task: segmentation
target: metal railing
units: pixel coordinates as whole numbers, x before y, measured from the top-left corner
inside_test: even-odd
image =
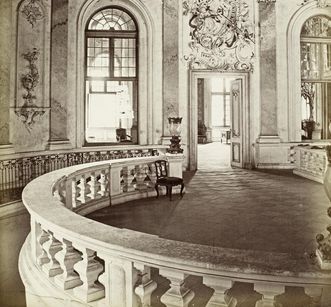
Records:
[[[0,204],[6,203],[18,200],[20,199],[23,188],[31,181],[39,176],[52,171],[71,166],[93,162],[120,159],[127,158],[142,157],[157,156],[159,153],[157,148],[144,148],[142,149],[132,149],[110,150],[100,150],[84,151],[60,153],[52,153],[42,154],[30,157],[24,157],[2,160],[0,160]]]

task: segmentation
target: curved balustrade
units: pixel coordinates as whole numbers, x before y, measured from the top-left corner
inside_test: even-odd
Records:
[[[311,264],[305,258],[297,259],[288,254],[231,249],[200,245],[163,239],[159,237],[126,229],[118,229],[86,218],[82,215],[102,207],[119,203],[135,198],[154,196],[155,171],[152,163],[160,157],[150,157],[91,163],[58,170],[44,175],[34,180],[27,185],[23,193],[23,201],[31,216],[31,232],[22,249],[20,256],[20,273],[26,288],[28,306],[109,306],[116,307],[149,306],[188,306],[190,302],[196,306],[235,306],[243,298],[237,295],[239,287],[247,284],[245,296],[258,307],[274,306],[275,301],[282,307],[282,300],[287,296],[289,289],[299,286],[308,306],[331,306],[331,274],[327,271],[321,271],[317,265]],[[171,172],[181,171],[182,155],[168,156]]]

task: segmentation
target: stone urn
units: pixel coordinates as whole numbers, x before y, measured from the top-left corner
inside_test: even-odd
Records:
[[[331,270],[331,223],[327,227],[328,235],[324,236],[323,234],[317,234],[316,239],[318,246],[316,253],[317,259],[321,269]],[[326,147],[327,158],[328,162],[326,171],[324,177],[324,188],[327,195],[331,203],[331,144]],[[331,218],[331,207],[329,207],[327,211],[328,216]]]

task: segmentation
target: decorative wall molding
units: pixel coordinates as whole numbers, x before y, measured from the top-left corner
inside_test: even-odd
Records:
[[[316,2],[316,6],[320,8],[330,7],[329,6],[331,5],[327,3],[327,0],[302,0],[304,1],[300,4],[303,5],[308,4],[306,3]]]
[[[42,20],[44,17],[44,13],[40,3],[40,0],[31,0],[26,4],[24,5],[21,12],[25,17],[32,27],[34,27],[34,26],[38,20]]]
[[[36,63],[40,54],[39,50],[35,48],[21,55],[28,63],[27,67],[29,72],[22,74],[20,79],[22,87],[26,90],[27,93],[23,95],[24,103],[21,107],[16,107],[14,111],[16,115],[20,118],[28,130],[31,131],[33,125],[38,117],[42,116],[45,112],[44,108],[38,107],[33,103],[36,98],[34,93],[35,89],[39,83],[40,76],[38,70]]]
[[[190,15],[189,25],[191,29],[190,35],[191,39],[190,46],[192,53],[185,58],[189,63],[192,68],[201,68],[214,69],[226,71],[236,70],[237,71],[250,71],[254,68],[252,62],[254,55],[255,42],[254,27],[248,3],[243,0],[203,0],[199,1],[191,0],[185,0],[183,3],[183,15]]]

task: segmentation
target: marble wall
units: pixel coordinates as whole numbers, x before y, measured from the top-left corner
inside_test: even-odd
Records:
[[[68,0],[58,0],[52,2],[52,14],[51,37],[51,43],[52,47],[51,52],[51,101],[50,124],[50,141],[67,140],[67,69],[68,37]]]
[[[275,3],[274,1],[266,2],[259,2],[260,30],[260,71],[261,81],[260,85],[261,107],[261,127],[260,136],[278,136],[277,125],[277,73],[276,50],[276,20]]]
[[[179,60],[178,49],[178,7],[179,5],[177,0],[164,0],[163,3],[163,94],[163,135],[169,135],[168,122],[168,117],[180,116],[179,112],[178,91],[179,83],[178,64]]]
[[[9,143],[9,118],[10,96],[10,65],[12,52],[11,48],[11,14],[12,16],[11,7],[11,0],[0,0],[0,35],[1,39],[0,46],[0,146],[5,145]]]

